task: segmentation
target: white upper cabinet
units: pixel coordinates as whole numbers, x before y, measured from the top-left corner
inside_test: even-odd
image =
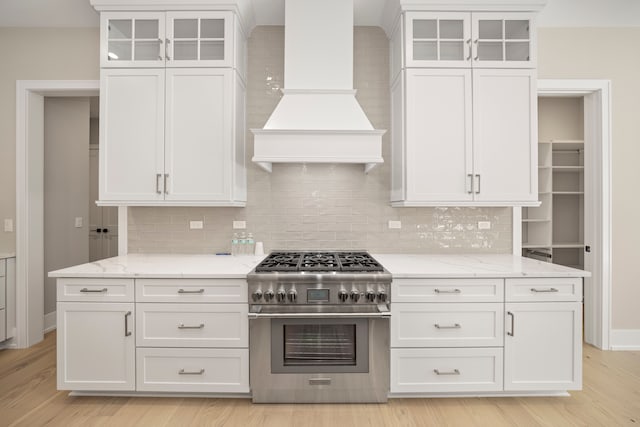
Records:
[[[234,65],[233,46],[233,14],[229,12],[190,12],[177,12],[105,12],[101,14],[101,67],[230,67]]]
[[[405,63],[406,67],[432,67],[535,68],[535,26],[534,15],[529,13],[505,12],[498,13],[490,12],[407,12],[405,17],[406,35]]]

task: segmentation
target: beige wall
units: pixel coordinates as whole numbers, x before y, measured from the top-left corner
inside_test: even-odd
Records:
[[[638,285],[637,270],[640,236],[640,228],[637,222],[640,205],[637,186],[640,181],[640,119],[640,28],[541,28],[539,32],[539,78],[568,78],[607,79],[612,81],[612,252],[612,270],[613,274],[612,295],[612,329],[640,329],[640,311],[637,306],[640,299],[640,289]]]
[[[16,200],[15,193],[15,125],[16,119],[15,108],[16,80],[46,80],[99,79],[99,66],[98,55],[99,41],[98,28],[80,29],[0,28],[0,221],[5,218],[15,219]],[[15,252],[15,232],[9,234],[0,227],[0,252]]]
[[[89,98],[64,98],[46,97],[44,103],[44,264],[45,279],[44,296],[44,314],[56,311],[56,279],[47,277],[46,272],[89,262],[88,224],[89,220]],[[82,218],[83,223],[81,228],[75,227],[75,218]]]
[[[511,251],[511,208],[393,208],[389,206],[390,164],[389,132],[383,138],[383,153],[386,163],[365,176],[362,165],[274,165],[273,174],[265,173],[250,161],[253,154],[253,136],[248,131],[248,202],[246,208],[134,208],[130,210],[129,247],[130,252],[182,252],[211,253],[229,250],[233,220],[245,220],[258,241],[263,241],[266,249],[367,249],[373,252],[426,253],[480,252],[491,253],[507,253]],[[283,27],[257,27],[249,41],[249,78],[247,90],[247,114],[248,128],[259,128],[263,126],[280,98],[278,87],[282,87],[284,36]],[[389,129],[389,110],[388,41],[383,30],[375,27],[357,27],[355,33],[354,46],[355,50],[354,81],[358,99],[376,129]],[[204,230],[188,230],[189,220],[204,220]],[[402,220],[402,230],[388,230],[387,220]],[[491,221],[493,229],[478,231],[477,221]]]

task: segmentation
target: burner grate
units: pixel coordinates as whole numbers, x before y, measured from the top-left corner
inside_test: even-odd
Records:
[[[255,272],[356,272],[384,272],[383,266],[366,252],[359,252],[273,252],[255,268]]]

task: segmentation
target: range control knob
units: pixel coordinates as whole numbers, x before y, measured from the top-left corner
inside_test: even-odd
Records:
[[[277,302],[285,302],[286,296],[286,294],[284,290],[282,289],[276,293],[276,296]]]
[[[254,302],[256,302],[260,300],[263,296],[263,294],[261,290],[257,290],[252,293],[252,298]]]
[[[356,303],[358,302],[360,298],[360,294],[357,290],[353,290],[351,293],[351,300]]]
[[[274,297],[274,292],[271,290],[267,290],[264,294],[264,298],[265,302],[270,302]]]
[[[297,298],[297,292],[293,289],[289,291],[287,296],[289,301],[293,303],[296,302]]]
[[[387,299],[387,295],[385,291],[380,291],[378,294],[378,299],[379,301],[385,303]]]
[[[366,295],[367,301],[371,302],[375,302],[376,298],[376,295],[374,291],[368,290],[366,293]]]
[[[344,290],[340,290],[338,293],[338,299],[342,302],[346,302],[348,298],[348,293]]]

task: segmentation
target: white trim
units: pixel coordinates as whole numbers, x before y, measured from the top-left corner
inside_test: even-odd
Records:
[[[45,334],[57,328],[57,324],[56,317],[57,313],[55,310],[54,312],[48,313],[44,315],[44,331],[43,331]]]
[[[120,256],[128,254],[128,206],[118,206],[118,255]]]
[[[29,111],[29,99],[31,95],[54,96],[97,96],[99,92],[99,80],[17,80],[16,85],[16,333],[14,339],[18,348],[25,348],[35,344],[43,339],[44,316],[43,309],[44,289],[43,278],[44,268],[41,251],[43,237],[41,233],[35,234],[31,230],[41,230],[41,227],[34,227],[30,225],[43,223],[42,213],[33,207],[42,201],[42,194],[30,194],[32,187],[35,183],[30,182],[29,175],[33,156],[42,156],[42,147],[28,147]]]
[[[615,329],[611,330],[610,339],[610,344],[611,350],[640,351],[640,329]]]
[[[585,289],[585,341],[605,350],[610,349],[611,315],[611,177],[611,82],[607,80],[590,80],[572,79],[550,80],[540,79],[538,83],[538,96],[585,96],[585,114],[594,118],[590,128],[585,128],[585,132],[591,133],[595,146],[592,162],[589,166],[593,170],[591,183],[593,188],[593,196],[590,208],[593,212],[594,221],[593,228],[593,242],[587,242],[594,247],[593,262],[592,283],[597,289]]]
[[[522,255],[522,207],[515,206],[512,210],[512,247],[513,255],[520,256]]]

